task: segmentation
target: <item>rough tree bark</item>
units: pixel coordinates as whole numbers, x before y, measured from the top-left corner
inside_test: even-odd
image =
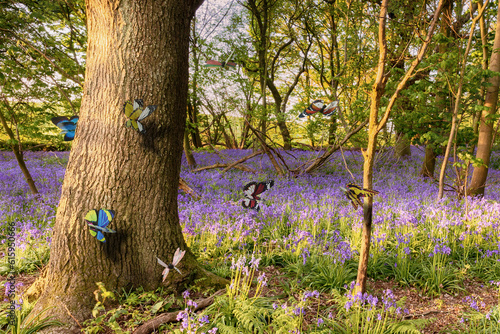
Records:
[[[471,182],[469,188],[468,193],[472,195],[484,195],[485,185],[488,173],[488,166],[490,162],[490,158],[493,132],[493,117],[496,113],[500,81],[500,77],[496,75],[487,79],[490,85],[487,90],[484,106],[488,109],[482,111],[479,129],[479,135],[476,156],[477,159],[482,159],[485,166],[474,167]],[[489,65],[489,70],[496,72],[500,72],[500,24],[497,24],[496,29],[494,43]],[[497,23],[500,19],[500,4],[499,2],[497,16]]]
[[[185,244],[178,216],[177,199],[185,120],[188,83],[188,48],[190,20],[203,0],[145,0],[141,1],[125,0],[113,1],[87,0],[88,47],[85,86],[77,133],[66,172],[55,223],[45,287],[32,315],[51,305],[48,313],[67,324],[67,328],[49,329],[50,333],[66,333],[79,332],[72,317],[80,322],[89,318],[95,302],[93,292],[96,288],[95,282],[102,282],[108,290],[142,286],[149,291],[162,285],[162,267],[157,264],[156,257],[170,262],[177,247],[188,251],[179,265],[182,276],[173,271],[164,284],[176,290],[198,278],[208,277],[207,283],[223,283],[219,279],[202,270]],[[109,226],[118,233],[106,236],[106,243],[101,243],[91,236],[83,219],[88,210],[103,208],[114,210],[117,214]],[[141,134],[125,126],[126,118],[122,111],[123,102],[142,97],[146,105],[154,104],[158,106],[157,110],[143,122],[147,133]]]

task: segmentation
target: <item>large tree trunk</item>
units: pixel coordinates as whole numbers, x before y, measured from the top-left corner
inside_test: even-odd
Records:
[[[186,106],[188,83],[188,41],[190,20],[202,0],[157,0],[104,2],[97,0],[88,0],[86,4],[88,19],[88,46],[85,88],[78,127],[64,181],[55,223],[46,285],[33,313],[38,312],[48,306],[56,306],[48,311],[58,319],[74,326],[58,332],[69,333],[77,329],[73,317],[81,322],[89,317],[95,301],[93,293],[97,282],[102,282],[108,290],[142,286],[147,290],[157,289],[162,283],[162,267],[157,264],[157,256],[166,262],[171,260],[177,247],[188,251],[179,265],[182,276],[172,271],[165,284],[175,289],[207,274],[198,265],[185,243],[178,217],[177,200],[184,128],[186,119]],[[147,133],[141,134],[125,126],[126,118],[122,112],[123,102],[142,97],[146,105],[153,104],[158,106],[157,110],[143,122]],[[84,216],[90,209],[113,209],[117,214],[109,226],[118,233],[106,235],[106,243],[101,243],[90,235]]]
[[[496,75],[487,79],[490,85],[487,90],[485,102],[484,106],[488,108],[482,112],[479,130],[478,146],[475,158],[482,159],[485,165],[478,167],[474,167],[473,173],[468,193],[475,195],[484,195],[485,185],[488,173],[488,166],[490,162],[490,158],[493,132],[493,116],[496,112],[499,91],[500,77]],[[500,24],[497,24],[493,48],[489,64],[489,69],[494,72],[500,72]],[[499,2],[497,16],[497,23],[500,19],[500,4]]]

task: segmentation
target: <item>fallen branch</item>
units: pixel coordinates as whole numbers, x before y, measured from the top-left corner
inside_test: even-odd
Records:
[[[241,163],[246,161],[254,157],[263,153],[265,152],[261,150],[260,150],[242,158],[227,166],[222,172],[223,173],[227,172],[230,169]]]
[[[196,199],[200,199],[202,197],[198,194],[191,188],[189,186],[182,178],[179,178],[179,189],[183,190],[183,191],[191,196]]]
[[[263,150],[268,156],[275,169],[279,176],[283,176],[284,174],[283,170],[282,169],[279,165],[271,152],[272,149],[266,144],[264,139],[263,139],[259,133],[249,122],[245,120],[245,121],[248,126],[252,131],[260,142],[262,146]]]
[[[174,312],[164,313],[153,319],[149,320],[137,328],[132,334],[151,334],[154,330],[158,329],[160,325],[173,322],[178,322],[177,315],[182,311],[176,311]],[[197,303],[197,307],[192,311],[194,312],[206,308],[214,302],[214,298],[225,293],[226,289],[221,289],[215,293],[211,296],[198,302]]]
[[[227,169],[232,164],[228,164],[216,163],[216,164],[208,166],[201,167],[194,170],[193,171],[193,172],[197,172],[205,170],[213,169],[218,168],[223,168]],[[243,166],[235,165],[230,168],[233,168],[240,169],[240,170],[253,173],[257,173],[257,171],[249,167]]]
[[[336,151],[349,140],[351,136],[355,134],[365,127],[369,120],[368,119],[363,122],[357,127],[345,135],[345,136],[341,142],[337,145],[333,146],[320,157],[316,159],[307,167],[303,173],[310,173],[319,167]]]

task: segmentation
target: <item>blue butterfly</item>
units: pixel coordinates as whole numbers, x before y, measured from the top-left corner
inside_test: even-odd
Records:
[[[74,139],[77,122],[79,118],[78,116],[73,116],[70,118],[63,116],[59,116],[61,117],[55,117],[50,120],[58,127],[62,130],[61,134],[65,134],[64,139],[66,141],[70,141]]]
[[[105,238],[103,233],[115,233],[117,232],[107,227],[107,225],[111,222],[115,215],[115,212],[112,210],[101,209],[98,211],[94,209],[89,211],[84,218],[90,228],[90,232],[92,236],[96,236],[99,241],[105,242]]]

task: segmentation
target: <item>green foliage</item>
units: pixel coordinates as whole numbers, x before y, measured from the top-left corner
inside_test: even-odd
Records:
[[[33,244],[29,243],[23,248],[16,247],[15,260],[13,271],[16,275],[23,273],[32,273],[39,270],[48,263],[50,252],[50,246],[42,242],[42,244],[38,243]],[[11,266],[8,262],[8,257],[6,256],[0,260],[0,275],[6,276],[11,270]]]
[[[44,309],[35,315],[31,314],[32,311],[35,305],[35,302],[31,303],[26,300],[21,301],[18,299],[15,303],[22,303],[22,305],[17,307],[14,312],[15,316],[15,324],[9,324],[9,310],[7,307],[11,304],[2,304],[0,314],[0,328],[7,328],[4,330],[0,329],[0,333],[9,334],[34,334],[45,328],[52,326],[62,326],[61,322],[52,319],[52,317],[42,317],[46,312],[52,308],[49,307]]]
[[[51,117],[61,114],[66,115],[77,114],[80,104],[83,83],[84,63],[86,48],[85,6],[83,0],[73,0],[62,2],[44,0],[40,1],[8,2],[0,5],[0,25],[3,29],[0,41],[0,72],[9,74],[0,76],[0,85],[2,89],[0,96],[0,111],[6,119],[8,127],[14,132],[16,141],[29,141],[43,144],[47,146],[61,146],[61,138],[55,139],[55,127],[49,122]]]
[[[88,334],[97,334],[109,329],[113,330],[114,333],[129,333],[131,329],[144,322],[152,318],[159,313],[166,312],[175,304],[176,300],[173,295],[166,295],[162,288],[152,291],[145,292],[142,287],[135,290],[123,291],[118,295],[113,292],[106,289],[102,283],[97,283],[98,288],[94,293],[96,299],[96,303],[92,312],[94,317],[84,322],[84,331]],[[111,306],[109,301],[119,301],[119,306]]]

